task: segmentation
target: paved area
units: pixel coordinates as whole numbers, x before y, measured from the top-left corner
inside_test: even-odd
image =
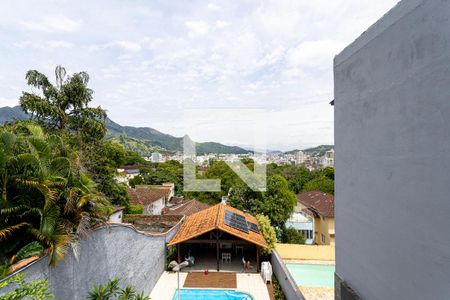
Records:
[[[185,280],[183,287],[188,288],[223,288],[236,289],[237,285],[236,273],[224,272],[218,272],[205,274],[201,272],[193,272],[188,274]]]
[[[237,273],[237,290],[246,292],[253,296],[254,300],[270,300],[268,289],[262,278],[260,274],[250,273]]]
[[[234,273],[236,280],[236,290],[245,292],[251,294],[255,300],[270,300],[268,290],[260,275],[255,273]],[[177,288],[177,277],[176,273],[168,272],[164,272],[153,289],[150,295],[151,299],[162,300],[171,300]],[[185,284],[188,273],[180,272],[180,285],[182,288]],[[221,274],[219,273],[211,273],[206,276],[214,274]],[[225,272],[222,274],[231,274]]]
[[[300,290],[304,296],[306,300],[333,300],[334,298],[334,288],[318,287],[311,287],[299,286]]]
[[[171,300],[177,288],[177,274],[173,272],[169,272],[165,271],[161,276],[157,282],[156,286],[155,286],[150,294],[151,299],[160,300]],[[183,287],[187,274],[187,273],[180,272],[180,287]]]

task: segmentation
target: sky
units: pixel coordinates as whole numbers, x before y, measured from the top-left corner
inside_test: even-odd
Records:
[[[322,144],[333,144],[333,107],[328,104],[333,98],[333,57],[354,40],[398,2],[397,0],[374,0],[218,1],[118,1],[0,1],[0,106],[15,106],[22,92],[32,90],[25,83],[26,70],[35,69],[47,74],[53,82],[56,65],[63,65],[68,73],[87,71],[90,76],[89,86],[95,91],[93,105],[100,105],[107,110],[110,118],[121,125],[151,127],[168,134],[183,136],[186,132],[195,141],[214,141],[251,148],[258,130],[256,125],[264,114],[264,132],[267,150],[301,149]]]

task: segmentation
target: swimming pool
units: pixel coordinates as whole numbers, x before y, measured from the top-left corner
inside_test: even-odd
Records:
[[[334,287],[334,279],[335,265],[315,264],[292,264],[288,263],[286,265],[289,271],[293,277],[297,285],[313,287]]]
[[[180,299],[183,300],[242,300],[254,300],[251,296],[245,293],[239,292],[232,290],[225,290],[203,289],[180,289]],[[178,300],[178,291],[176,291],[173,300]]]

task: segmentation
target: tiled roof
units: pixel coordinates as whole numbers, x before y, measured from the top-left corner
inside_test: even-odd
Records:
[[[311,211],[316,213],[321,216],[326,217],[334,217],[334,196],[330,194],[325,193],[318,191],[310,191],[308,192],[304,192],[297,195],[297,201],[306,206]]]
[[[143,187],[138,186],[135,188],[128,188],[128,194],[130,199],[130,203],[135,204],[143,205],[145,206],[149,205],[158,200],[165,197],[167,193],[164,189],[153,188]]]
[[[164,214],[167,215],[183,215],[188,216],[210,207],[210,205],[201,202],[196,200],[188,200],[180,203],[171,207],[168,207],[164,208]]]
[[[267,244],[262,234],[251,231],[247,233],[236,229],[225,224],[224,221],[225,210],[228,210],[234,213],[244,216],[247,221],[258,224],[257,219],[251,215],[243,212],[225,204],[221,203],[208,208],[186,217],[184,222],[174,237],[168,245],[169,246],[177,244],[194,238],[215,229],[218,229],[254,244],[267,249]]]

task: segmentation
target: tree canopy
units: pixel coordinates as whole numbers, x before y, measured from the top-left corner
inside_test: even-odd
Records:
[[[60,130],[68,130],[76,132],[78,137],[88,141],[102,139],[107,131],[104,122],[107,113],[100,107],[89,107],[88,105],[92,100],[93,91],[87,85],[89,81],[89,75],[85,72],[81,72],[66,76],[66,71],[62,66],[57,66],[55,70],[56,80],[56,85],[52,84],[46,75],[36,70],[27,71],[26,78],[28,85],[38,89],[40,93],[23,92],[19,102],[25,112],[31,114],[32,118],[37,120],[44,126],[51,129]]]

